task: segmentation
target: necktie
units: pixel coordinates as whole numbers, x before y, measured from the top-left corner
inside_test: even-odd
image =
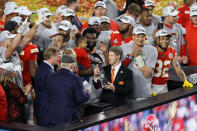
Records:
[[[116,68],[112,68],[111,76],[111,80],[112,84],[114,81],[115,73],[114,75],[115,69]]]

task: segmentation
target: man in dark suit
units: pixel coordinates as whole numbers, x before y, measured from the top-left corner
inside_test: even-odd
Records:
[[[89,98],[89,94],[91,93],[91,89],[84,88],[83,85],[83,81],[80,77],[73,73],[72,68],[74,69],[73,66],[76,66],[76,60],[74,56],[65,54],[67,55],[62,55],[61,64],[61,70],[58,71],[50,75],[47,81],[47,93],[49,97],[49,101],[48,112],[45,118],[44,118],[46,122],[47,122],[49,127],[61,124],[69,123],[80,119],[80,104],[88,100]]]
[[[54,72],[54,65],[58,64],[59,59],[60,61],[60,56],[59,49],[58,49],[54,47],[48,47],[44,52],[44,60],[42,64],[41,63],[36,73],[35,78],[35,93],[36,97],[35,102],[35,114],[37,122],[37,125],[41,126],[45,126],[46,124],[43,120],[44,116],[45,116],[48,109],[48,97],[46,93],[46,82],[48,75]]]
[[[132,79],[133,75],[131,70],[128,69],[128,68],[121,64],[121,60],[120,62],[123,53],[121,47],[115,46],[114,46],[110,48],[109,53],[109,63],[111,64],[103,68],[107,79],[108,79],[108,84],[104,85],[103,88],[101,96],[100,101],[101,102],[111,103],[113,106],[117,106],[122,105],[127,103],[127,97],[130,95],[132,86]],[[94,71],[94,79],[93,83],[95,87],[95,88],[99,88],[100,84],[101,85],[99,81],[100,71],[98,67],[99,66],[97,66]]]

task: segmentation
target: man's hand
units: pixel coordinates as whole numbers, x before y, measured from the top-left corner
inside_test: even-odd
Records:
[[[178,109],[177,105],[178,105],[177,101],[175,101],[173,102],[171,107],[169,107],[170,117],[171,120],[174,118]]]
[[[183,86],[183,88],[188,89],[192,89],[193,88],[193,84],[186,80],[185,79]]]
[[[141,51],[141,47],[140,47],[136,45],[135,44],[131,54],[131,57],[136,57],[140,55]]]
[[[94,80],[100,79],[99,78],[100,74],[99,65],[97,64],[94,70]]]
[[[92,92],[92,89],[86,89],[85,92],[89,94],[93,93]]]
[[[78,73],[79,69],[76,64],[72,64],[71,69],[72,71]]]
[[[184,64],[188,64],[188,57],[186,56],[182,56],[182,63]]]
[[[177,56],[176,60],[180,63],[183,63],[183,60],[181,56]]]
[[[153,32],[152,37],[154,40],[156,36],[156,34],[158,31],[157,27]]]
[[[10,72],[6,75],[8,76],[6,77],[13,78],[18,76],[18,73],[14,71],[15,72]]]
[[[18,29],[17,32],[19,33],[23,33],[26,28],[29,27],[30,23],[29,21],[28,23],[28,16]]]
[[[35,21],[36,25],[40,25],[45,19],[44,17],[39,17],[37,21],[36,19],[36,23]]]
[[[104,86],[104,89],[106,89],[110,90],[115,91],[115,87],[112,83],[108,82],[108,84]]]
[[[32,85],[30,84],[29,84],[22,88],[23,91],[26,96],[28,95],[31,89]]]

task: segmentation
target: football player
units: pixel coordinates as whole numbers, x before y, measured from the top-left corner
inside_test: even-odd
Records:
[[[169,71],[168,73],[171,63],[172,65],[172,66],[175,71],[180,79],[184,82],[183,87],[190,88],[194,87],[193,86],[190,82],[188,82],[186,77],[185,74],[181,68],[177,59],[177,54],[175,49],[169,46],[171,41],[170,40],[171,35],[168,34],[167,30],[163,29],[160,29],[156,34],[155,42],[158,53],[158,57],[155,68],[154,69],[154,74],[152,82],[152,93],[155,94],[159,94],[163,93],[168,92],[167,83],[167,82],[169,78]]]

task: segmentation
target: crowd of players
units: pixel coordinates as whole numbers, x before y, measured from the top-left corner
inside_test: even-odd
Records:
[[[172,2],[163,9],[163,17],[153,14],[155,6],[153,1],[149,0],[142,1],[143,4],[136,2],[126,3],[125,10],[119,11],[113,1],[109,0],[96,2],[93,14],[86,23],[82,24],[76,14],[80,9],[80,0],[67,0],[67,4],[58,7],[55,14],[52,14],[48,8],[42,8],[36,11],[30,11],[27,7],[19,6],[14,2],[9,2],[5,3],[2,16],[0,20],[0,83],[1,107],[0,118],[4,121],[10,121],[25,122],[29,124],[36,124],[42,126],[51,126],[68,122],[71,122],[79,117],[79,107],[82,102],[92,103],[100,101],[118,106],[135,101],[139,101],[162,93],[168,92],[167,82],[169,77],[169,69],[173,68],[177,74],[180,80],[184,82],[183,87],[191,89],[196,82],[190,83],[180,66],[197,66],[196,53],[197,49],[195,44],[196,40],[197,26],[197,5],[195,0],[184,0],[183,6],[178,9],[176,3]],[[49,112],[57,111],[59,103],[61,106],[64,101],[70,101],[64,107],[72,106],[69,111],[71,116],[55,122],[57,116],[51,116]],[[54,87],[62,87],[68,88],[70,84],[80,88],[73,88],[74,92],[72,97],[66,97],[68,94],[62,94],[60,88],[55,89]],[[30,18],[35,12],[39,18],[33,23]],[[64,75],[62,68],[65,68],[73,73]],[[58,93],[51,98],[53,91]],[[83,84],[77,82],[83,78]],[[65,96],[67,100],[62,99],[61,95]],[[53,21],[50,17],[55,16]],[[101,70],[104,69],[104,74]]]

